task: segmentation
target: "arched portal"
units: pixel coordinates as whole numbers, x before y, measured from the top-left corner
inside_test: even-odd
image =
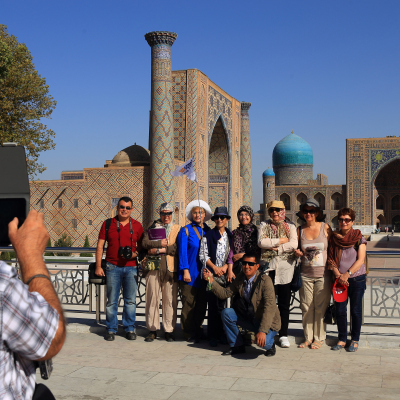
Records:
[[[284,203],[286,211],[290,211],[291,207],[290,206],[290,196],[288,194],[284,193],[281,195],[280,196],[280,200]]]
[[[397,215],[393,217],[392,222],[392,226],[394,227],[396,232],[399,232],[400,230],[400,215]]]
[[[320,207],[321,210],[325,210],[325,197],[322,193],[318,192],[318,193],[314,195],[314,199],[319,203]]]
[[[303,193],[302,192],[298,194],[296,198],[296,208],[300,210],[301,206],[306,202],[307,196]]]
[[[385,223],[390,224],[390,223],[394,224],[394,218],[399,214],[400,206],[400,159],[394,159],[380,170],[374,182],[374,195],[373,208],[374,222],[376,222],[378,218],[381,228],[383,224],[383,216],[385,220]],[[400,230],[400,225],[398,229]]]
[[[221,117],[219,117],[215,125],[210,142],[208,163],[209,179],[208,202],[213,212],[217,206],[225,206],[229,209],[229,173],[230,169],[227,136]]]

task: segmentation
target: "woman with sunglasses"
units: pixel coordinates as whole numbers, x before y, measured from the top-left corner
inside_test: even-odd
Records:
[[[326,337],[326,326],[323,320],[325,312],[330,300],[331,294],[331,273],[326,268],[327,257],[328,241],[331,235],[331,227],[323,222],[325,217],[320,209],[319,203],[315,199],[309,198],[301,207],[300,216],[306,221],[297,231],[299,238],[299,248],[295,252],[296,256],[301,258],[301,269],[302,285],[299,292],[300,296],[300,305],[302,312],[302,318],[305,340],[297,347],[302,348],[320,349]]]
[[[143,275],[146,279],[146,290],[145,295],[146,307],[145,311],[146,319],[146,325],[150,332],[145,339],[146,342],[152,342],[157,336],[157,332],[160,328],[159,306],[160,302],[160,291],[162,294],[162,321],[165,340],[171,342],[175,340],[173,332],[175,327],[177,315],[177,294],[178,286],[177,267],[178,265],[176,241],[180,227],[173,223],[173,207],[167,203],[162,203],[159,209],[160,218],[154,222],[144,234],[142,245],[147,251],[147,256],[142,262]],[[158,229],[165,238],[156,240]],[[165,234],[162,230],[157,228],[164,228]]]
[[[227,273],[232,274],[232,234],[226,225],[230,217],[226,207],[217,207],[212,218],[215,224],[214,228],[207,232],[202,240],[199,255],[202,262],[213,275],[214,279],[223,287],[227,287]],[[224,333],[221,315],[222,310],[226,307],[226,300],[221,300],[212,291],[207,291],[206,296],[208,307],[208,325],[207,330],[210,346],[214,347],[218,345],[218,342],[226,343],[226,338]]]
[[[227,275],[228,282],[230,282],[234,279],[236,274],[240,273],[242,270],[241,260],[245,253],[253,253],[260,256],[260,249],[257,243],[257,228],[253,223],[254,213],[251,207],[244,205],[238,209],[237,215],[239,222],[239,226],[232,232],[233,236],[233,273]]]
[[[280,340],[280,346],[284,348],[290,348],[290,343],[287,336],[289,320],[291,293],[291,283],[293,276],[296,259],[294,252],[298,245],[296,228],[293,223],[285,221],[285,207],[283,202],[274,200],[268,203],[267,208],[270,218],[259,225],[258,232],[258,245],[261,249],[261,257],[260,268],[271,277],[278,300],[278,308],[280,312],[281,320],[281,329],[279,332]]]
[[[351,329],[351,341],[348,351],[353,352],[357,351],[361,329],[362,317],[362,301],[364,293],[366,289],[366,269],[365,265],[366,249],[366,241],[359,229],[352,229],[355,219],[355,211],[350,208],[343,208],[338,211],[339,231],[333,232],[329,242],[328,255],[328,268],[333,271],[333,274],[340,284],[348,287],[346,300],[342,302],[335,301],[338,332],[338,343],[330,349],[335,350],[339,350],[345,347],[347,336],[347,299],[350,299],[350,311],[352,320]]]

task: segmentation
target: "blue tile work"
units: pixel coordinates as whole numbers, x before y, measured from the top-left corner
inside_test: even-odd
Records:
[[[208,143],[211,144],[211,138],[218,119],[221,118],[221,119],[227,139],[228,156],[229,164],[229,184],[227,188],[227,192],[225,195],[228,199],[228,204],[226,205],[229,210],[232,206],[232,175],[233,171],[232,166],[232,143],[233,115],[232,102],[210,85],[209,84],[208,91]],[[210,198],[210,192],[209,194],[209,200]],[[211,192],[210,187],[209,190]]]
[[[171,65],[171,47],[177,36],[175,33],[167,32],[150,32],[145,35],[145,39],[151,47],[152,61],[152,72],[151,77],[152,81],[151,104],[151,131],[150,135],[151,153],[151,210],[152,219],[158,219],[158,214],[157,209],[162,202],[173,202],[174,194],[174,182],[170,172],[174,169],[174,141],[173,118],[172,84]]]
[[[185,161],[185,146],[186,124],[186,90],[187,86],[186,71],[173,71],[172,76],[173,92],[172,90],[173,102],[174,145],[174,157],[179,160]]]
[[[292,133],[287,136],[278,142],[275,147],[273,151],[273,166],[290,165],[304,164],[313,165],[313,154],[311,146],[303,139],[297,135]]]
[[[395,159],[400,157],[400,148],[394,149],[369,149],[370,155],[370,167],[371,181],[375,178],[380,169]]]
[[[241,144],[240,169],[241,175],[245,184],[242,188],[243,204],[253,205],[253,199],[252,192],[253,194],[252,183],[252,175],[251,152],[250,137],[249,114],[249,109],[252,103],[246,102],[241,102]]]
[[[313,179],[313,167],[308,164],[304,164],[302,165],[276,166],[274,166],[274,170],[276,178],[276,186],[291,185],[306,185],[308,181]]]

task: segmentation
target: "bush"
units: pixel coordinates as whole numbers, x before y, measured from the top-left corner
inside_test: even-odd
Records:
[[[7,252],[3,251],[0,256],[0,260],[7,261],[9,261],[16,258],[16,253],[14,252]]]
[[[54,256],[54,253],[52,252],[45,252],[45,254],[43,255],[48,256]],[[51,239],[49,238],[48,242],[46,247],[52,247],[51,244]]]
[[[72,247],[72,240],[70,236],[69,236],[65,233],[63,233],[61,237],[54,243],[54,247]],[[57,255],[62,256],[70,256],[73,254],[71,253],[57,253]]]
[[[85,241],[83,247],[85,248],[89,248],[90,246],[88,237],[86,234]],[[92,257],[93,255],[93,253],[80,253],[80,256],[83,257]]]

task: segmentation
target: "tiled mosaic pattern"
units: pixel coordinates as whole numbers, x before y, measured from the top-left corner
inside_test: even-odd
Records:
[[[216,126],[215,124],[214,132],[212,136],[209,151],[209,176],[222,176],[220,175],[229,176],[229,163],[228,154],[227,139],[220,119],[218,119]]]
[[[157,209],[158,205],[164,202],[173,202],[174,188],[174,182],[171,173],[173,169],[174,153],[173,105],[172,98],[171,55],[171,47],[173,42],[173,38],[170,34],[163,32],[154,32],[146,35],[146,39],[152,48],[152,70],[151,117],[151,199],[151,210],[152,219],[156,219],[158,215]]]
[[[292,185],[298,184],[303,185],[307,184],[308,181],[313,179],[313,166],[307,164],[299,165],[283,166],[274,166],[273,169],[275,174],[276,184],[277,186]]]
[[[375,224],[376,220],[376,208],[375,199],[377,195],[374,182],[380,171],[387,165],[391,165],[391,162],[400,156],[397,152],[400,151],[400,138],[396,137],[385,137],[381,138],[359,139],[346,139],[346,169],[347,197],[346,201],[356,212],[356,225],[362,225],[371,226]],[[391,173],[395,174],[400,172],[394,169]]]
[[[249,109],[252,103],[245,102],[241,102],[241,143],[240,150],[241,148],[240,165],[240,173],[243,179],[246,184],[243,188],[243,200],[244,204],[252,205],[253,201],[252,177],[251,154],[250,137],[249,114]]]
[[[30,183],[31,195],[31,208],[44,213],[46,226],[49,231],[52,244],[65,232],[73,239],[73,246],[83,246],[86,235],[88,235],[90,246],[96,246],[100,228],[103,221],[115,215],[115,207],[113,207],[113,199],[127,196],[133,198],[133,206],[132,217],[143,224],[148,224],[149,218],[148,209],[145,205],[145,201],[149,196],[148,189],[150,185],[150,178],[149,167],[133,167],[129,168],[114,168],[84,169],[84,180],[68,181],[36,181]],[[72,228],[72,222],[75,218],[77,222],[77,228]],[[74,208],[74,200],[78,200],[78,207]],[[63,201],[60,209],[58,200]]]
[[[173,71],[172,74],[173,103],[174,139],[174,158],[185,162],[185,146],[186,124],[186,88],[187,84],[186,77],[186,71]]]
[[[224,206],[228,208],[227,199],[227,189],[228,185],[226,184],[222,184],[218,185],[209,185],[209,204],[212,211],[213,213],[215,209],[215,208],[220,206]]]

